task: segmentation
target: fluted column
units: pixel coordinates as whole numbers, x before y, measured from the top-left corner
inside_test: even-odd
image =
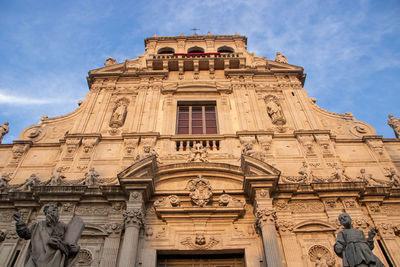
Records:
[[[107,224],[105,227],[108,233],[109,233],[108,237],[105,239],[103,251],[100,264],[100,267],[112,267],[116,266],[118,254],[122,225],[115,223],[110,223],[112,224]]]
[[[264,252],[266,261],[268,267],[283,267],[282,258],[275,225],[276,219],[276,213],[274,209],[273,210],[272,200],[269,195],[268,191],[261,189],[256,192],[255,205],[256,203],[256,225],[260,234],[261,234],[264,248]]]
[[[120,252],[118,267],[129,267],[136,266],[136,261],[140,229],[143,225],[144,214],[143,209],[143,200],[141,192],[135,191],[130,193],[130,197],[127,206],[127,210],[123,213],[124,221],[124,225],[125,229],[124,238]]]

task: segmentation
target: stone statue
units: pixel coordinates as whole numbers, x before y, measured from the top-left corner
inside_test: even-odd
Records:
[[[269,96],[270,97],[265,98],[265,101],[267,105],[267,112],[271,119],[273,124],[278,125],[284,125],[286,122],[281,107],[277,98]]]
[[[338,234],[334,248],[335,253],[341,258],[343,259],[343,267],[368,267],[373,266],[380,267],[384,267],[384,265],[372,252],[374,245],[374,241],[373,241],[375,234],[374,230],[370,230],[368,233],[368,238],[366,238],[363,231],[353,228],[352,227],[352,221],[348,213],[344,213],[338,216],[340,224],[344,226],[344,230],[340,231]]]
[[[388,117],[389,117],[388,122],[388,124],[394,131],[396,138],[400,138],[400,120],[399,118],[395,118],[392,114],[389,114]]]
[[[109,126],[115,128],[117,128],[123,126],[124,124],[127,112],[127,110],[128,100],[127,100],[123,98],[116,102],[110,121]]]
[[[66,177],[61,173],[62,169],[60,166],[56,171],[56,173],[50,178],[49,185],[53,186],[57,186],[61,185],[63,180]]]
[[[303,164],[298,173],[302,175],[303,178],[305,183],[307,184],[311,184],[313,181],[314,176],[312,171],[308,165],[308,163],[304,161],[303,160]]]
[[[11,186],[7,183],[10,181],[9,175],[8,175],[4,173],[3,173],[0,178],[0,193],[4,193],[8,192],[8,191],[10,187]]]
[[[275,61],[280,63],[284,63],[288,64],[288,62],[285,56],[280,53],[281,52],[276,52],[276,54]]]
[[[9,131],[9,126],[8,128],[9,123],[7,121],[5,122],[4,123],[4,124],[0,126],[0,145],[1,143],[3,138]]]
[[[70,221],[68,225],[59,221],[57,205],[53,204],[47,204],[43,209],[46,217],[45,221],[35,222],[29,228],[25,223],[20,212],[16,212],[13,216],[13,218],[16,222],[16,231],[18,236],[27,240],[31,239],[29,251],[27,254],[25,262],[25,267],[69,267],[73,265],[77,257],[80,248],[77,244],[78,241],[84,228],[84,224],[81,218],[75,217]]]
[[[396,187],[400,187],[400,176],[399,176],[394,168],[390,168],[389,170],[388,168],[388,174],[386,175],[384,175],[390,179],[392,184]]]
[[[27,178],[23,185],[24,185],[24,190],[27,191],[31,190],[33,186],[38,185],[42,182],[40,180],[34,173],[28,178]]]
[[[94,167],[91,167],[87,173],[86,172],[84,184],[88,186],[92,186],[97,185],[98,181],[99,175],[95,170]]]

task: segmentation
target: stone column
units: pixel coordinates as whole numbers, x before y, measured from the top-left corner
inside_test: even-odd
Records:
[[[257,191],[255,201],[256,207],[256,225],[261,235],[264,248],[264,252],[266,261],[268,267],[283,267],[282,258],[275,225],[276,217],[276,213],[274,209],[273,210],[272,200],[269,196],[268,191],[262,189]]]
[[[268,267],[283,267],[281,254],[280,251],[279,244],[276,231],[275,223],[276,217],[275,210],[271,209],[263,208],[258,208],[256,212],[256,224],[261,234],[263,243],[265,256]]]
[[[125,231],[123,243],[120,251],[118,267],[129,267],[136,266],[136,261],[140,229],[143,225],[144,214],[143,209],[143,202],[142,193],[138,191],[134,191],[130,193],[129,200],[127,204],[127,210],[123,214]]]
[[[100,267],[112,267],[116,266],[117,259],[120,242],[121,230],[122,226],[116,223],[112,223],[105,226],[106,229],[109,234],[106,238],[104,243],[103,254],[102,252]]]

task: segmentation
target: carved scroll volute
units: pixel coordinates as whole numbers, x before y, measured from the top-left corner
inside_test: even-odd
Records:
[[[110,120],[109,126],[113,128],[118,128],[123,126],[126,118],[127,113],[127,109],[129,102],[130,101],[126,98],[121,98],[115,102],[112,114]]]

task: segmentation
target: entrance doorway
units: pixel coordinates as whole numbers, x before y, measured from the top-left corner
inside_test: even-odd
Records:
[[[177,255],[179,254],[164,255],[162,254],[157,256],[157,267],[245,267],[244,260],[244,256],[241,252],[240,254],[209,254],[187,255]]]

